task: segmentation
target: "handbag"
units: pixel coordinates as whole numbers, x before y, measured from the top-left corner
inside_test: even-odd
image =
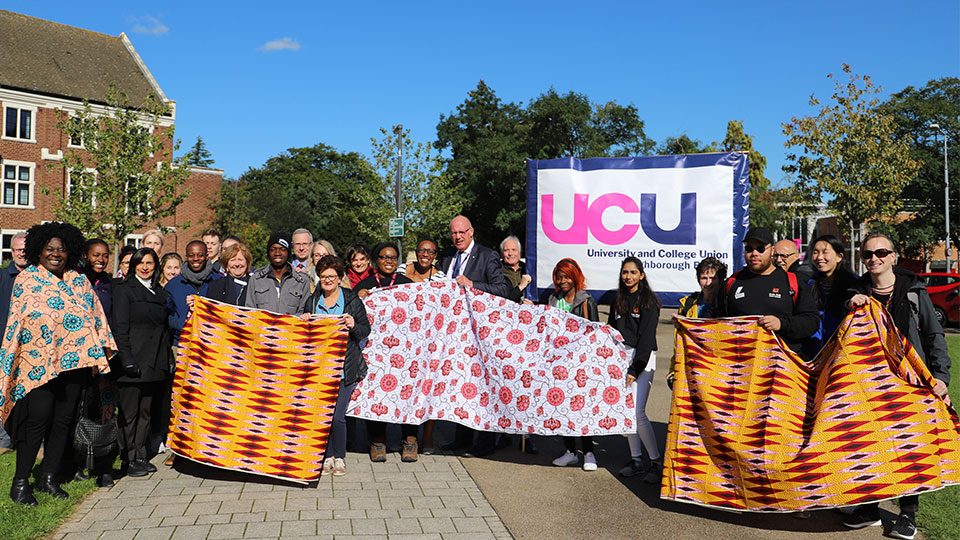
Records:
[[[86,454],[86,470],[92,470],[94,466],[94,458],[108,455],[117,447],[118,429],[116,417],[111,418],[102,423],[98,420],[92,419],[86,414],[89,409],[87,405],[87,393],[89,386],[83,389],[79,406],[78,419],[74,431],[74,446],[77,450]]]

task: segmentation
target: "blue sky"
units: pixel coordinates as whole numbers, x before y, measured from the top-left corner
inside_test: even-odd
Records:
[[[125,31],[169,98],[178,101],[177,134],[187,147],[201,134],[226,176],[235,177],[289,148],[325,143],[341,150],[370,154],[370,141],[381,127],[403,122],[417,141],[434,141],[439,115],[452,113],[481,78],[505,101],[528,101],[552,87],[563,93],[571,90],[587,94],[594,101],[637,105],[649,136],[657,140],[683,134],[705,141],[721,140],[729,119],[742,120],[769,164],[766,176],[778,183],[785,153],[780,125],[795,115],[813,114],[807,103],[811,92],[824,99],[833,91],[827,73],[838,73],[844,61],[882,86],[887,94],[945,76],[960,76],[960,1],[942,0],[907,3],[887,1],[719,2],[656,3],[646,2],[339,2],[184,2],[172,0],[163,3],[6,0],[2,8],[115,36]]]

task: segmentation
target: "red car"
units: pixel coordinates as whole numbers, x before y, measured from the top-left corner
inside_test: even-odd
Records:
[[[960,322],[960,274],[954,273],[921,273],[917,274],[925,283],[928,292],[934,305],[938,320],[945,326],[949,323],[955,323]]]

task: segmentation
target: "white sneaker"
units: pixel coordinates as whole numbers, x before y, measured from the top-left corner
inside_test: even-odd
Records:
[[[323,463],[322,470],[322,475],[328,475],[332,473],[334,466],[334,458],[326,458]]]
[[[332,471],[333,476],[342,476],[346,474],[346,470],[345,463],[343,458],[334,458],[334,463]]]
[[[595,456],[593,452],[587,452],[584,457],[584,461],[582,469],[585,471],[597,471],[598,467]]]
[[[575,453],[571,452],[568,449],[563,455],[553,460],[552,463],[554,466],[563,467],[571,466],[577,464],[579,460]]]

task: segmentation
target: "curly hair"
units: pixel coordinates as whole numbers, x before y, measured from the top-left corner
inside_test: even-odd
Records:
[[[34,225],[28,229],[25,244],[26,257],[29,265],[40,265],[40,255],[51,239],[56,238],[61,241],[66,252],[65,263],[65,268],[74,269],[78,267],[81,260],[85,253],[84,245],[85,239],[81,231],[75,226],[60,222],[49,222],[49,223]]]

